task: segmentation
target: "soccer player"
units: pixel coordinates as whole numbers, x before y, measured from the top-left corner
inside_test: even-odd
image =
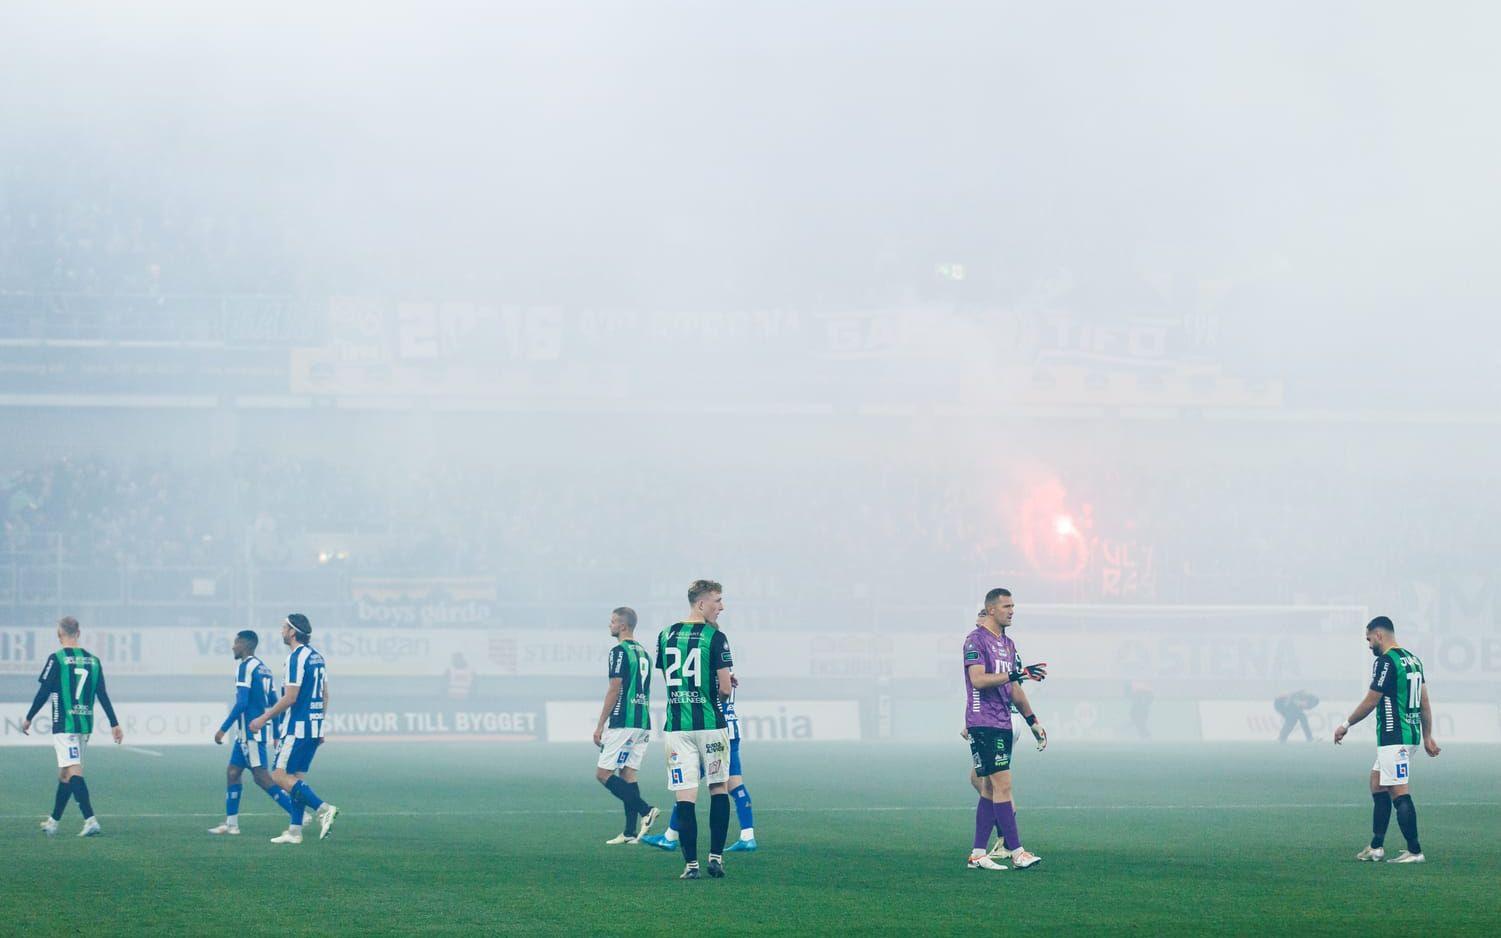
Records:
[[[1045,665],[1023,668],[1014,642],[1004,634],[1014,615],[1015,605],[1009,590],[999,588],[988,591],[979,624],[966,638],[963,651],[966,688],[966,725],[973,761],[971,781],[981,795],[977,805],[974,845],[967,864],[970,869],[1005,870],[996,860],[1009,858],[1018,870],[1040,863],[1041,858],[1023,849],[1014,813],[1010,767],[1013,741],[1011,711],[1013,704],[1029,725],[1041,751],[1046,745],[1046,731],[1037,719],[1020,684],[1028,675],[1036,679],[1045,674]],[[988,855],[986,850],[992,826],[1002,839]]]
[[[276,702],[272,670],[254,655],[260,638],[255,631],[245,630],[238,632],[231,646],[237,663],[235,702],[214,737],[215,744],[221,744],[232,727],[236,728],[227,769],[226,817],[223,823],[208,830],[214,835],[240,835],[238,820],[243,769],[250,768],[255,783],[293,817],[301,812],[275,783],[269,770],[277,741],[273,726],[267,725],[254,734],[248,730],[249,722],[260,716]]]
[[[327,837],[340,809],[320,799],[304,779],[323,738],[323,727],[328,698],[325,663],[320,653],[310,646],[311,624],[305,615],[294,612],[285,618],[282,628],[282,639],[292,650],[288,657],[282,695],[270,709],[248,723],[248,732],[257,733],[283,713],[288,713],[284,728],[285,736],[275,758],[272,775],[277,785],[290,796],[294,807],[314,810],[320,824],[319,840]],[[289,829],[270,842],[281,844],[300,844],[302,840],[302,819],[300,810],[293,813]]]
[[[1425,863],[1419,840],[1415,808],[1409,792],[1410,753],[1420,743],[1429,757],[1437,757],[1442,752],[1432,734],[1433,718],[1421,660],[1397,644],[1394,625],[1387,616],[1377,616],[1366,626],[1366,641],[1375,659],[1373,677],[1366,696],[1334,733],[1334,744],[1340,745],[1351,727],[1379,708],[1377,728],[1377,759],[1370,773],[1370,789],[1373,801],[1373,835],[1369,846],[1358,852],[1356,860],[1379,862],[1385,858],[1384,839],[1394,807],[1400,827],[1408,848],[1393,859],[1393,863]]]
[[[116,745],[123,742],[123,734],[106,689],[102,665],[99,659],[80,647],[80,626],[76,618],[67,615],[58,621],[56,630],[61,648],[46,659],[39,678],[39,689],[21,725],[22,734],[28,735],[33,719],[43,706],[50,702],[52,735],[59,772],[54,807],[51,814],[40,823],[41,831],[54,837],[70,796],[77,802],[85,820],[79,836],[90,837],[102,833],[92,807],[89,792],[83,774],[82,757],[93,727],[93,712],[96,699],[105,712]]]
[[[753,827],[753,817],[751,800],[743,779],[739,752],[741,736],[739,722],[735,710],[735,697],[738,690],[738,679],[732,674],[731,680],[732,688],[730,696],[725,700],[724,710],[730,747],[728,788],[730,796],[734,802],[740,829],[739,839],[727,848],[726,852],[751,851],[758,849]],[[674,816],[664,834],[642,836],[640,842],[666,850],[676,850],[679,845],[679,833]]]
[[[618,607],[611,612],[608,632],[620,642],[609,653],[608,686],[593,739],[601,751],[596,770],[596,779],[622,802],[625,810],[623,833],[607,841],[607,845],[634,844],[649,831],[660,812],[642,800],[636,778],[650,740],[651,720],[649,710],[651,667],[648,652],[633,638],[638,615],[630,607]]]
[[[710,851],[707,864],[708,875],[715,879],[724,877],[723,854],[728,825],[729,797],[727,792],[729,744],[723,702],[731,693],[732,656],[726,639],[716,623],[724,608],[720,583],[697,579],[688,589],[690,616],[659,633],[656,663],[667,687],[666,740],[669,788],[676,797],[675,818],[686,863],[681,879],[698,879],[696,802],[700,778],[708,782],[710,794]]]

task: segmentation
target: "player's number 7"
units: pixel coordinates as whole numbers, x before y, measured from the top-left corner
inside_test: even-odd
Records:
[[[74,667],[74,672],[79,678],[75,691],[75,701],[81,701],[85,686],[90,673],[89,669],[81,667]]]

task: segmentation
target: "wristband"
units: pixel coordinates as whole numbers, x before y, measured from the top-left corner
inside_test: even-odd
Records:
[[[1344,731],[1348,732],[1350,728],[1350,724],[1346,721],[1341,723],[1339,728],[1344,730]]]
[[[1027,714],[1024,718],[1029,726],[1033,726],[1037,723],[1037,719],[1035,714]]]

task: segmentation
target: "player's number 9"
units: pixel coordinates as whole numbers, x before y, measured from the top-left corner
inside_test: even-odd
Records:
[[[679,687],[685,678],[697,686],[700,672],[700,649],[694,647],[685,660],[680,649],[676,647],[666,647],[665,653],[668,660],[663,672],[668,687]]]

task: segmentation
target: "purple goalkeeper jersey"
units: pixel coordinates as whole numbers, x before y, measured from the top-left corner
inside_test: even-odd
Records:
[[[998,686],[976,689],[971,681],[969,671],[971,665],[982,664],[987,674],[1015,674],[1021,670],[1020,659],[1013,641],[1008,637],[994,635],[982,627],[976,627],[967,637],[964,644],[964,669],[966,688],[966,726],[1012,729],[1011,708],[1012,686],[1009,682]]]

